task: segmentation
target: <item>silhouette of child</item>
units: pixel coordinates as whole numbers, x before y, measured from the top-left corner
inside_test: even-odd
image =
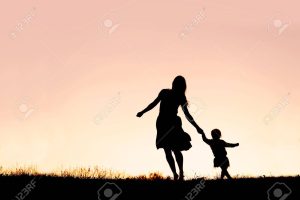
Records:
[[[211,131],[211,135],[213,139],[207,139],[204,132],[200,133],[201,135],[202,133],[202,138],[205,143],[209,145],[214,155],[214,167],[220,167],[222,171],[221,172],[221,178],[222,180],[225,176],[229,179],[232,179],[230,175],[227,170],[230,165],[229,160],[227,156],[226,147],[234,147],[239,146],[239,143],[228,143],[223,140],[219,139],[221,138],[221,132],[219,129],[215,129]]]

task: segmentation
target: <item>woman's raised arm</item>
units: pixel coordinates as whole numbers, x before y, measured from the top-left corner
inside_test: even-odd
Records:
[[[143,110],[141,112],[137,113],[137,117],[140,117],[145,113],[151,110],[159,103],[161,99],[160,94],[159,94],[157,98],[151,103]]]

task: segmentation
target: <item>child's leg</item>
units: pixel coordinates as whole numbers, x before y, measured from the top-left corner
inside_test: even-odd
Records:
[[[221,179],[223,179],[225,175],[225,173],[222,167],[221,170]]]
[[[232,178],[229,173],[227,169],[228,169],[228,166],[222,166],[221,168],[222,170],[221,175],[221,179],[225,178],[224,177],[225,175],[228,179],[232,179]]]
[[[176,169],[174,160],[172,155],[172,151],[170,149],[164,148],[165,153],[167,161],[173,173],[174,177],[174,179],[177,179],[178,178],[178,174],[176,173]]]
[[[180,178],[183,178],[183,156],[181,152],[182,151],[174,151],[175,156],[180,172]]]

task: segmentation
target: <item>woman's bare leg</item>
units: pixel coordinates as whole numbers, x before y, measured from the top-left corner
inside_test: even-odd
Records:
[[[180,175],[179,179],[182,180],[183,180],[184,176],[183,167],[183,156],[181,152],[182,151],[174,151],[175,157],[180,171]]]
[[[225,173],[223,169],[221,169],[221,179],[224,179]]]
[[[165,153],[167,161],[172,171],[174,176],[174,180],[177,180],[178,176],[177,172],[176,174],[176,169],[174,159],[172,155],[172,151],[170,149],[164,148]]]

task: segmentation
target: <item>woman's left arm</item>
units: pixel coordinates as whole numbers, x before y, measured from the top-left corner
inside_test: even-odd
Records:
[[[203,134],[203,131],[194,120],[189,111],[187,107],[187,104],[183,104],[185,105],[182,105],[182,109],[187,119],[197,130],[197,132],[201,134],[202,132]]]

